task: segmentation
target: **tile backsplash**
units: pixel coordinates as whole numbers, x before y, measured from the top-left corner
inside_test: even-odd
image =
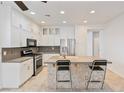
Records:
[[[20,52],[21,50],[21,48],[2,48],[2,62],[4,62],[12,59],[17,58],[21,56]]]
[[[36,48],[20,48],[22,47],[14,48],[2,48],[2,62],[5,62],[9,60],[21,57],[21,52],[22,50],[26,50],[30,49],[34,52],[48,52],[52,53],[50,52],[55,53],[60,53],[60,46],[40,46]]]
[[[39,46],[38,49],[39,52],[45,52],[56,53],[60,53],[60,46]]]

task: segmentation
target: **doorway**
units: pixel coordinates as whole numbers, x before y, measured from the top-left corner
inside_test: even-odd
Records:
[[[93,46],[93,56],[99,56],[99,32],[93,32],[93,44],[92,42]]]
[[[87,34],[87,55],[90,56],[99,56],[100,54],[100,50],[99,52],[100,48],[99,37],[100,31],[88,31]]]

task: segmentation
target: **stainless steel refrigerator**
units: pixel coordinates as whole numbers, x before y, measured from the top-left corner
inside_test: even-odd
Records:
[[[75,56],[75,48],[76,40],[74,39],[60,39],[60,54],[63,55],[71,56]]]

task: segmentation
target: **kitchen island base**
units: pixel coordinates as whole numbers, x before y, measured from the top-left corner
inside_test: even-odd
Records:
[[[88,66],[89,65],[79,64],[71,64],[71,68],[72,84],[72,90],[74,87],[74,89],[78,88],[76,89],[86,89],[87,80],[88,80],[90,74],[90,70]],[[56,82],[56,67],[54,63],[54,66],[53,64],[49,64],[47,65],[48,71],[48,84],[49,88],[54,89],[56,89],[56,83],[57,83],[57,88],[71,88],[71,86],[70,82],[60,82]],[[68,71],[63,71],[65,72],[60,71],[58,74],[58,78],[64,80],[69,78]],[[98,80],[102,79],[103,75],[102,77],[103,73],[98,72],[94,72],[92,77],[94,78],[91,78],[96,80],[97,78]],[[93,83],[89,85],[89,89],[90,87],[93,88],[100,88],[101,84],[102,83]]]

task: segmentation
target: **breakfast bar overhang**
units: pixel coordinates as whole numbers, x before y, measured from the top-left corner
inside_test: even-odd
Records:
[[[62,56],[53,56],[44,62],[47,64],[56,64],[56,61],[59,60],[70,60],[71,64],[89,64],[93,62],[95,60],[107,60],[107,59],[94,56],[66,56],[66,58],[65,58]],[[109,61],[106,63],[111,64],[113,63]]]

